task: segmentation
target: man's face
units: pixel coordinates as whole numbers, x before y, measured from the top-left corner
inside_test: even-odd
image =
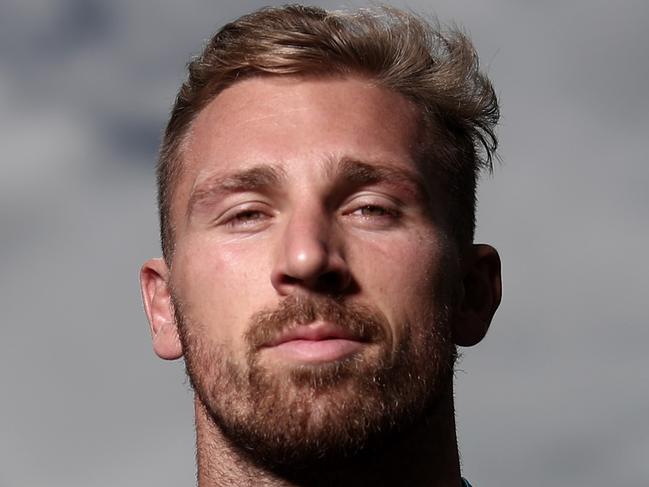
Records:
[[[419,118],[415,107],[403,97],[362,78],[319,78],[261,77],[240,81],[218,95],[195,119],[184,153],[184,167],[172,207],[176,242],[169,284],[189,374],[203,408],[230,438],[271,462],[303,461],[331,450],[351,452],[374,440],[379,431],[395,431],[424,416],[449,389],[455,348],[450,341],[449,316],[459,284],[456,250],[442,226],[445,199],[433,182],[426,182],[416,161]]]

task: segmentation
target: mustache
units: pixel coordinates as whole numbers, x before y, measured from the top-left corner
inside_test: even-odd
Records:
[[[298,294],[289,296],[280,302],[276,308],[271,310],[263,310],[254,314],[251,319],[245,338],[250,350],[256,350],[272,340],[279,335],[297,327],[317,321],[326,321],[338,326],[359,341],[378,342],[387,339],[387,321],[383,314],[368,306],[357,303],[346,303],[331,297],[323,296],[310,296]]]

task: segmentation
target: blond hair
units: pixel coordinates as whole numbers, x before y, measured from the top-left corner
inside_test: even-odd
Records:
[[[209,41],[201,54],[188,65],[189,76],[179,90],[164,136],[157,168],[161,239],[163,254],[168,263],[172,257],[174,232],[170,217],[170,209],[176,183],[182,170],[182,145],[196,115],[225,88],[246,77],[258,75],[312,75],[321,76],[359,74],[368,77],[411,100],[420,108],[428,135],[424,141],[424,154],[444,180],[450,196],[449,219],[451,232],[460,243],[472,242],[475,225],[475,195],[477,175],[481,169],[490,170],[497,143],[494,128],[499,118],[498,102],[491,83],[479,70],[477,56],[469,39],[457,29],[441,31],[436,23],[430,23],[415,15],[388,6],[352,11],[327,11],[320,8],[291,5],[277,8],[265,8],[243,16],[220,29]]]

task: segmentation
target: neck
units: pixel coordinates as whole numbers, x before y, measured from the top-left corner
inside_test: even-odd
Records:
[[[304,486],[313,487],[329,485],[346,486],[371,485],[388,487],[401,485],[435,487],[461,487],[461,482],[455,428],[452,392],[450,387],[448,392],[428,417],[405,432],[396,437],[380,450],[372,451],[370,455],[361,455],[343,464],[328,464],[319,469],[312,468],[294,473],[279,474],[255,463],[226,438],[212,419],[199,399],[195,398],[197,441],[198,487],[260,486],[271,487],[295,487]]]

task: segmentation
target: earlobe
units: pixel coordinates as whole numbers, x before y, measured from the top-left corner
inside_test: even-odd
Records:
[[[182,348],[174,316],[170,290],[168,284],[169,270],[163,259],[149,259],[142,267],[140,273],[140,283],[144,307],[150,326],[154,351],[159,357],[169,360],[173,360],[182,356]]]
[[[464,265],[463,292],[454,318],[453,329],[453,339],[456,344],[462,346],[471,346],[481,341],[486,334],[492,319],[500,303],[502,294],[501,271],[501,263],[497,250],[488,245],[481,244],[472,246],[471,254],[466,260]]]

